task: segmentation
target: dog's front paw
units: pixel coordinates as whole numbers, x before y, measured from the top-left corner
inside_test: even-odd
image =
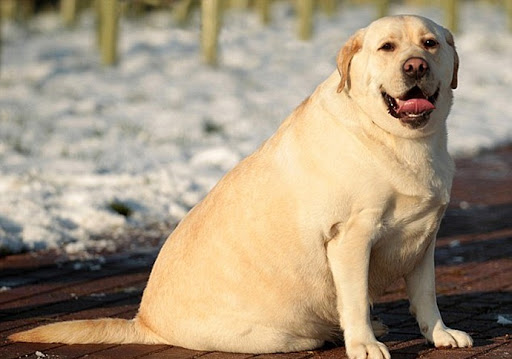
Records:
[[[383,343],[376,341],[371,341],[373,342],[361,343],[355,342],[350,344],[346,344],[346,348],[349,359],[390,359],[391,357],[387,348]]]
[[[439,328],[433,332],[432,337],[435,347],[450,347],[455,348],[468,347],[472,347],[473,341],[471,337],[465,332],[448,328]]]

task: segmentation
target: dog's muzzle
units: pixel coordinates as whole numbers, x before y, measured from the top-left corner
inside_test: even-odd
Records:
[[[382,90],[382,96],[388,108],[388,113],[392,116],[400,120],[403,125],[416,129],[423,127],[428,122],[431,112],[436,108],[435,106],[439,93],[439,87],[435,92],[435,93],[429,96],[423,92],[423,91],[420,87],[416,85],[400,97],[392,97],[386,92]]]

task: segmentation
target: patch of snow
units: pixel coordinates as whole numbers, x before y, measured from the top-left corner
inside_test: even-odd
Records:
[[[497,323],[503,325],[512,325],[512,315],[508,314],[500,314],[497,319]]]
[[[451,242],[450,240],[449,247],[451,248],[455,248],[460,247],[461,244],[459,240],[452,240]]]
[[[75,29],[63,29],[58,14],[45,14],[37,17],[26,27],[4,22],[0,82],[0,252],[60,248],[72,255],[92,249],[117,249],[116,239],[135,229],[139,231],[166,223],[169,229],[214,186],[221,176],[274,132],[280,122],[334,70],[337,51],[352,33],[374,20],[375,9],[370,6],[342,6],[331,19],[319,13],[315,15],[315,34],[310,42],[299,41],[295,35],[296,19],[289,3],[273,5],[272,23],[266,27],[260,24],[255,14],[240,12],[226,13],[220,37],[220,66],[213,68],[202,65],[199,54],[200,17],[196,14],[187,28],[178,28],[167,13],[157,13],[138,20],[121,19],[120,64],[112,68],[101,67],[95,46],[94,15],[84,13]],[[453,110],[448,122],[450,151],[455,155],[468,154],[512,141],[512,36],[506,32],[505,14],[499,7],[479,2],[462,3],[461,33],[455,36],[461,63]],[[391,13],[418,13],[442,23],[442,11],[432,7],[418,8],[394,5]],[[114,209],[113,202],[129,209],[124,214]]]
[[[463,210],[468,210],[470,208],[470,204],[466,201],[462,201],[459,203],[459,207]]]

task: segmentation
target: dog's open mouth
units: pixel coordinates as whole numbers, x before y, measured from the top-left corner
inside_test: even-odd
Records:
[[[413,86],[405,95],[395,98],[383,91],[382,94],[384,101],[387,105],[389,114],[394,117],[400,120],[402,124],[414,128],[414,129],[422,127],[428,122],[430,113],[435,109],[435,104],[439,94],[439,87],[433,95],[428,96],[417,86]]]

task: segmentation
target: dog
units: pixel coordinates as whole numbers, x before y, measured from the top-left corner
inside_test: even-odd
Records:
[[[427,19],[416,16],[394,16],[380,19],[355,33],[340,50],[335,70],[281,125],[277,131],[255,152],[226,174],[204,199],[188,213],[164,244],[155,262],[136,317],[131,320],[105,318],[55,323],[11,335],[10,340],[24,342],[169,344],[197,350],[254,353],[290,352],[315,349],[343,335],[348,358],[390,358],[389,349],[375,338],[385,332],[385,325],[371,321],[370,307],[392,282],[405,278],[411,312],[417,320],[422,334],[437,347],[471,347],[473,341],[467,333],[448,328],[441,319],[435,296],[434,251],[437,230],[449,201],[454,165],[447,151],[446,121],[457,85],[458,57],[451,32]]]

